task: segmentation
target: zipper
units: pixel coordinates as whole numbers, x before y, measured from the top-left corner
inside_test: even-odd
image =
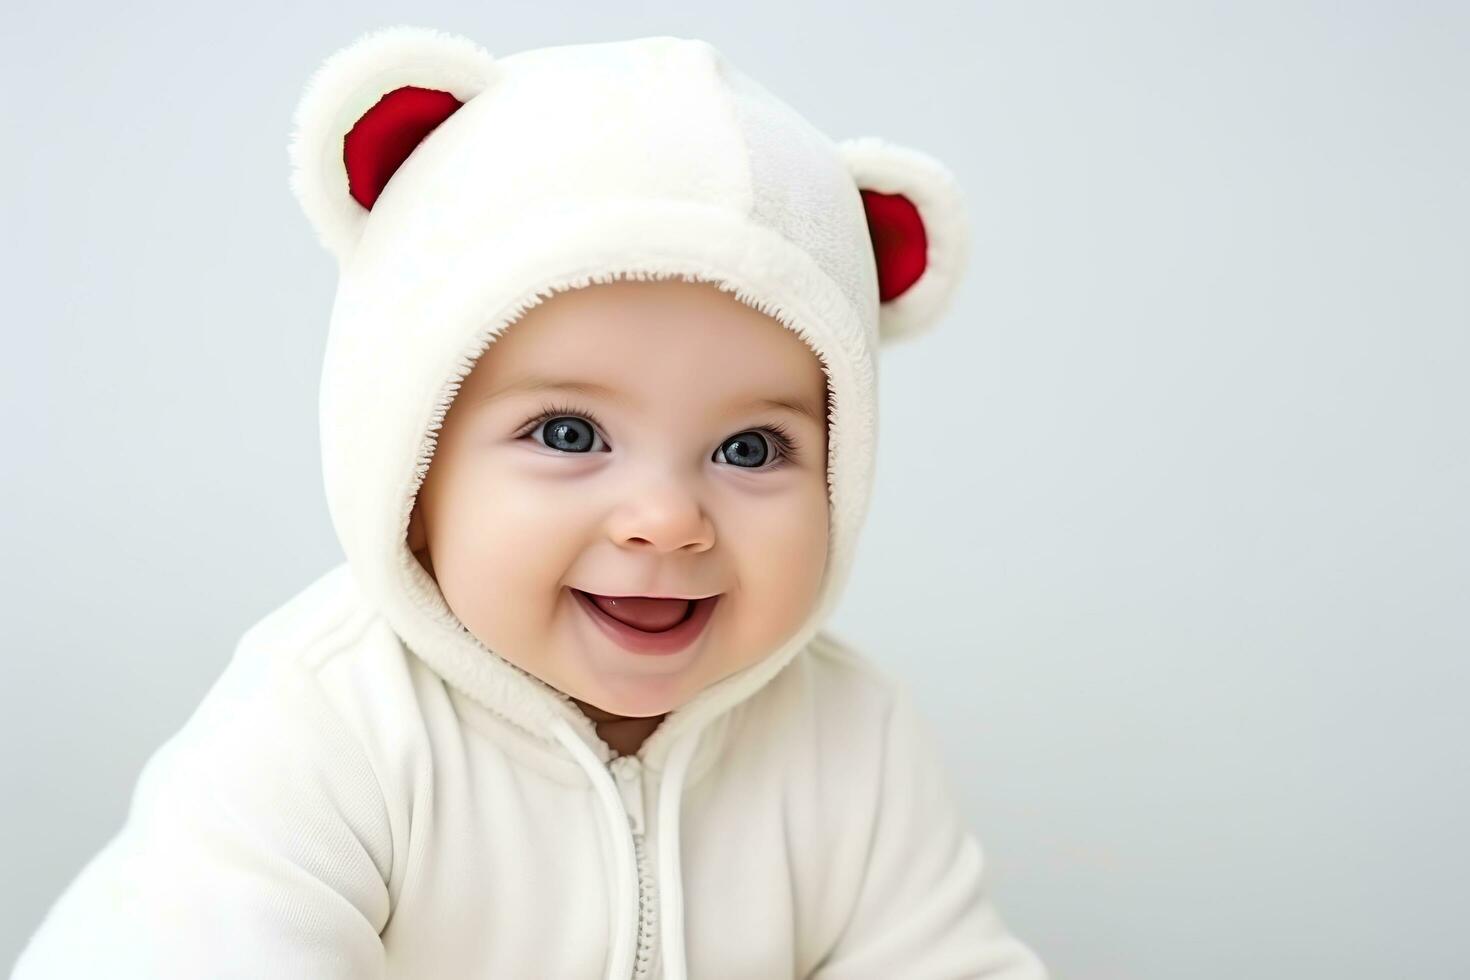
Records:
[[[657,904],[654,885],[646,853],[642,769],[641,760],[635,756],[618,756],[610,765],[627,813],[636,861],[638,914],[634,964],[631,980],[649,980],[652,963]]]

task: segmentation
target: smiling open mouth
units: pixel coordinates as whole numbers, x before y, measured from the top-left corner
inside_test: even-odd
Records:
[[[635,653],[656,654],[675,653],[688,647],[703,631],[721,595],[692,600],[654,598],[634,596],[607,596],[595,595],[573,588],[578,604],[603,633],[623,648]]]

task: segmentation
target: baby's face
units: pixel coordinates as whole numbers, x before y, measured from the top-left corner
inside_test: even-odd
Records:
[[[772,653],[805,622],[819,593],[828,543],[826,380],[816,354],[780,323],[704,282],[621,280],[554,294],[509,327],[482,355],[450,407],[411,519],[407,540],[462,623],[492,651],[576,699],[622,716],[652,717],[675,709],[706,687]],[[601,596],[719,596],[708,622],[691,643],[669,655],[633,652],[614,640],[574,590]],[[782,401],[806,410],[771,406]]]

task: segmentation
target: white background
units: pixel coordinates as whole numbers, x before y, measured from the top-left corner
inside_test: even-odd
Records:
[[[908,678],[938,732],[964,806],[986,850],[996,907],[1059,976],[1092,980],[1445,977],[1470,975],[1465,923],[1470,571],[1470,285],[1470,7],[1455,3],[1348,2],[658,3],[49,4],[9,0],[0,16],[0,211],[4,338],[3,638],[0,965],[11,962],[51,901],[120,825],[141,764],[192,713],[244,629],[341,559],[320,488],[316,386],[336,273],[287,188],[289,118],[309,74],[329,54],[373,28],[407,22],[467,35],[497,55],[545,45],[666,34],[705,38],[835,139],[871,134],[926,151],[951,166],[968,192],[976,240],[971,265],[952,312],[934,334],[884,356],[878,492],[836,630]]]

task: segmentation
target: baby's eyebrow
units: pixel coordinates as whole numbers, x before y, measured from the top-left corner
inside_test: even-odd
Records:
[[[609,401],[617,404],[626,405],[631,401],[626,395],[610,387],[593,382],[568,379],[559,379],[536,376],[528,376],[501,387],[483,397],[481,404],[513,393],[555,390],[572,392]],[[825,427],[826,420],[823,414],[802,400],[768,397],[756,397],[742,404],[733,404],[727,407],[732,410],[748,408],[771,408],[785,410],[802,416],[819,426]]]
[[[620,403],[626,401],[624,395],[609,387],[591,382],[547,378],[538,376],[529,376],[498,388],[485,396],[484,401],[489,401],[510,394],[520,392],[533,392],[553,389],[573,392]]]

